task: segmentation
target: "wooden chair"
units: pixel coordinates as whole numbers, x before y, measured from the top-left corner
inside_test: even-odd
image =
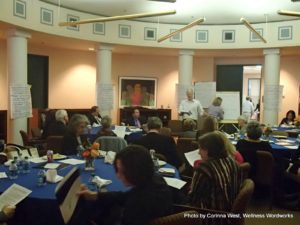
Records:
[[[198,215],[197,211],[184,211],[186,212],[182,212],[174,214],[168,216],[162,217],[153,220],[148,224],[151,225],[192,225],[200,225],[202,224],[202,220],[198,218],[191,218],[191,216],[196,215]]]
[[[207,215],[208,213],[213,214],[218,214],[222,215],[231,213],[236,215],[240,215],[240,217],[238,218],[225,218],[207,219],[202,223],[205,224],[232,225],[244,225],[245,223],[244,217],[241,215],[246,212],[248,206],[253,194],[254,190],[254,182],[250,179],[246,179],[243,183],[241,188],[237,196],[234,201],[232,208],[229,212],[208,209],[204,209],[192,206],[186,205],[181,205],[175,204],[174,207],[174,211],[177,212],[181,212],[189,210],[193,210],[198,212],[199,213]]]
[[[48,136],[46,140],[46,149],[49,150],[53,150],[55,154],[56,153],[59,153],[60,155],[63,151],[63,136]]]
[[[39,149],[43,148],[43,144],[45,143],[45,140],[35,139],[29,139],[28,134],[23,130],[21,130],[19,131],[22,138],[23,144],[23,146],[30,146],[37,147]]]
[[[246,162],[239,164],[239,168],[240,167],[242,172],[243,180],[248,178],[251,167],[250,163]]]
[[[168,125],[168,126],[171,130],[172,134],[172,136],[177,136],[183,131],[182,126],[182,121],[178,120],[169,120]]]
[[[42,137],[42,133],[40,128],[36,127],[37,128],[32,128],[31,130],[32,138],[35,139],[41,139]]]
[[[269,191],[271,200],[270,203],[270,210],[272,207],[274,191],[273,189],[274,173],[274,159],[272,153],[265,151],[257,151],[256,154],[256,173],[254,179],[255,184],[257,188],[257,189],[262,188],[267,188],[271,191]]]

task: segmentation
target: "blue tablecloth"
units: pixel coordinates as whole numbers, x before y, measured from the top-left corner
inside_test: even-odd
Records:
[[[7,178],[0,179],[0,193],[4,192],[8,187],[14,183],[18,184],[32,190],[31,194],[17,206],[17,211],[14,219],[14,223],[20,225],[59,225],[63,224],[58,205],[55,196],[55,189],[57,184],[53,184],[47,183],[46,186],[41,187],[37,186],[37,174],[40,169],[32,168],[30,174],[19,174],[18,178],[14,180],[11,180]],[[102,178],[112,180],[112,183],[105,187],[109,191],[126,191],[128,190],[117,177],[112,164],[105,164],[103,159],[97,159],[95,162],[96,171],[95,169],[94,173]],[[87,183],[92,172],[84,171],[84,164],[78,166],[81,170],[81,175],[82,183]],[[57,171],[58,175],[65,176],[74,166],[70,165]],[[0,164],[0,172],[8,172],[8,167]],[[175,169],[176,172],[175,177],[179,178],[179,172]],[[175,168],[168,164],[163,167],[170,168]],[[32,163],[32,166],[38,165]]]

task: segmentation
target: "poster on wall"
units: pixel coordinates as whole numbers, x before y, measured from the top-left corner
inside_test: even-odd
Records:
[[[23,118],[32,117],[32,103],[30,90],[31,86],[27,84],[14,84],[10,86],[10,103],[11,119]]]
[[[113,108],[114,99],[113,96],[114,91],[112,90],[114,89],[112,84],[99,84],[99,82],[96,86],[97,94],[97,106],[99,106],[101,110],[112,110]]]
[[[195,99],[199,100],[200,101],[203,108],[208,108],[212,103],[212,102],[216,96],[216,82],[196,82],[195,85],[194,89],[195,95]]]
[[[123,77],[119,77],[119,107],[141,106],[145,107],[154,108],[156,107],[157,89],[157,78],[139,77],[125,77],[121,76]]]

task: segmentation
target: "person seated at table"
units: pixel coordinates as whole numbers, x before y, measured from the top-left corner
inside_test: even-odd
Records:
[[[98,133],[97,135],[98,137],[105,136],[118,136],[111,130],[112,120],[109,116],[104,116],[101,121],[102,125],[102,127]]]
[[[49,135],[48,136],[49,130],[50,125],[56,122],[55,113],[56,115],[56,110],[52,109],[48,109],[45,113],[45,120],[42,127],[42,139],[46,139]]]
[[[4,206],[0,211],[0,224],[7,222],[8,220],[14,216],[16,207],[14,206]]]
[[[241,187],[242,180],[242,176],[240,168],[233,158],[228,155],[223,138],[218,132],[211,132],[204,135],[199,138],[199,154],[201,155],[202,161],[198,168],[196,169],[192,180],[192,184],[189,196],[189,204],[196,207],[218,210],[230,211],[234,201]]]
[[[228,155],[232,157],[236,162],[236,163],[240,164],[244,162],[244,161],[243,157],[239,151],[237,151],[235,147],[230,141],[223,133],[219,131],[214,131],[221,136],[225,144],[225,148],[228,153]],[[194,163],[194,168],[200,167],[199,166],[202,160],[196,160]]]
[[[90,110],[90,112],[87,116],[91,125],[94,126],[100,126],[101,124],[102,118],[100,114],[100,110],[98,106],[92,106]]]
[[[246,131],[247,123],[248,122],[247,117],[243,116],[245,115],[241,115],[237,118],[238,122],[238,128],[237,132],[241,135],[245,135]]]
[[[126,187],[132,187],[128,192],[91,192],[85,185],[81,185],[81,189],[78,194],[90,202],[94,202],[89,209],[82,209],[81,213],[77,214],[78,220],[75,219],[76,225],[83,224],[88,224],[87,221],[94,221],[98,224],[107,225],[115,224],[126,225],[140,225],[147,224],[153,219],[170,214],[173,206],[172,193],[163,178],[154,172],[154,164],[148,151],[145,147],[136,145],[129,145],[121,151],[117,153],[114,162],[114,166],[117,176]]]
[[[197,131],[195,130],[197,125],[196,126],[196,122],[192,119],[188,118],[183,121],[183,131],[180,135],[180,137],[187,138],[195,138],[196,136]]]
[[[291,110],[290,110],[286,113],[286,117],[281,120],[280,125],[294,125],[295,121],[296,115],[295,111]]]
[[[55,111],[55,117],[56,121],[50,124],[48,130],[48,136],[62,136],[65,134],[67,126],[66,126],[68,122],[69,118],[68,117],[67,111],[63,109],[62,109]]]
[[[128,118],[125,124],[128,126],[134,126],[138,128],[142,128],[142,126],[144,122],[140,116],[140,112],[138,108],[134,108],[132,112],[132,114],[130,118]]]
[[[204,117],[202,128],[196,132],[196,140],[198,140],[198,138],[207,133],[217,130],[217,125],[218,127],[217,121],[214,117],[210,116],[205,116],[207,117]]]
[[[250,121],[247,125],[246,130],[247,134],[247,138],[243,139],[240,139],[237,143],[236,148],[241,154],[246,162],[248,162],[251,164],[251,168],[249,176],[250,178],[254,178],[254,177],[256,173],[256,152],[259,151],[265,151],[272,152],[272,148],[268,141],[261,141],[260,138],[262,134],[262,130],[260,124],[256,121]]]
[[[176,145],[174,139],[171,137],[159,134],[159,131],[162,126],[162,123],[159,117],[149,117],[148,120],[147,126],[149,130],[147,134],[144,136],[132,142],[135,144],[141,145],[147,148],[148,150],[153,149],[159,154],[163,155],[168,163],[178,168],[181,164],[181,161],[177,153],[176,149]]]
[[[63,138],[62,143],[63,154],[68,155],[76,155],[78,152],[78,150],[82,150],[87,147],[88,143],[87,138],[83,136],[85,128],[89,123],[88,119],[85,115],[79,114],[74,114],[71,118],[69,122],[67,130]]]
[[[217,119],[218,120],[223,120],[224,116],[224,110],[222,106],[221,107],[222,102],[222,98],[220,97],[216,97],[213,101],[211,105],[208,108],[208,112],[207,110],[208,115],[209,115]]]

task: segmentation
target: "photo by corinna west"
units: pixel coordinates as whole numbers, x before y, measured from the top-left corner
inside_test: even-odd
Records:
[[[119,77],[119,103],[120,107],[137,106],[151,107],[156,107],[157,84],[157,78],[135,77]]]

